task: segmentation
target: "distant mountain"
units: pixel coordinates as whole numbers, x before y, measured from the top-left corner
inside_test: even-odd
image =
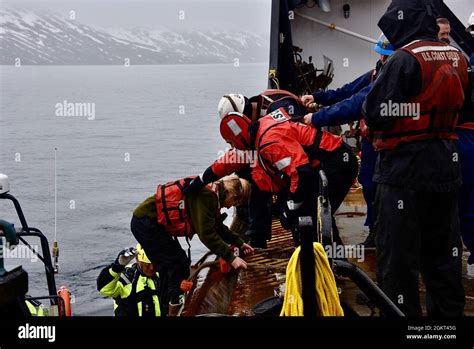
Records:
[[[268,37],[246,32],[178,32],[142,28],[120,29],[108,29],[95,28],[48,13],[35,13],[3,8],[0,12],[0,64],[13,65],[16,59],[20,59],[22,65],[78,65],[123,64],[128,59],[131,64],[168,64],[191,63],[233,63],[236,58],[241,62],[268,62]]]

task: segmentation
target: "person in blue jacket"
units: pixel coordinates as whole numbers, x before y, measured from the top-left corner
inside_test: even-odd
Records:
[[[363,188],[363,193],[367,206],[367,217],[364,225],[369,227],[369,233],[366,239],[362,244],[366,247],[375,247],[375,238],[374,221],[373,202],[375,197],[376,185],[372,178],[374,173],[377,156],[372,144],[364,134],[364,129],[361,111],[362,106],[366,96],[370,90],[373,82],[389,56],[394,53],[394,48],[382,33],[373,50],[380,54],[380,59],[377,63],[376,68],[362,75],[352,82],[347,84],[340,88],[326,91],[318,90],[312,95],[303,96],[302,100],[305,105],[316,103],[325,106],[317,112],[307,114],[304,118],[304,123],[316,127],[344,125],[351,122],[358,121],[361,127],[363,136],[361,143],[361,165],[358,179]]]

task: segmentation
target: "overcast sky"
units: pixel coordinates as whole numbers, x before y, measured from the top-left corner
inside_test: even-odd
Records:
[[[271,0],[43,0],[0,0],[0,6],[20,7],[28,10],[47,9],[54,11],[60,15],[67,16],[72,9],[76,12],[76,20],[82,23],[106,28],[117,27],[131,27],[135,26],[157,28],[168,28],[174,30],[221,30],[225,27],[234,30],[252,31],[261,34],[269,34],[271,10]],[[471,12],[474,11],[474,0],[445,0],[446,4],[451,8],[463,23],[467,21]],[[184,11],[185,20],[179,20],[180,11]]]
[[[29,0],[2,0],[2,6],[15,7],[31,10],[47,9],[68,17],[69,11],[74,10],[76,14],[76,20],[82,23],[106,28],[115,27],[123,27],[142,26],[156,28],[169,28],[175,30],[200,30],[204,29],[221,30],[226,27],[235,30],[242,30],[255,32],[263,34],[269,32],[270,24],[271,0],[48,0],[44,1],[40,0],[33,1]],[[179,20],[180,11],[184,11],[185,20]]]

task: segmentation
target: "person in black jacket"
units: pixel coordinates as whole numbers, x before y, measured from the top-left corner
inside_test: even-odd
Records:
[[[421,312],[418,287],[420,271],[429,296],[428,316],[459,316],[463,314],[465,300],[461,277],[461,264],[462,246],[460,238],[457,199],[461,179],[455,131],[459,110],[465,101],[469,87],[468,68],[467,61],[458,49],[437,40],[438,29],[433,8],[424,0],[393,0],[378,25],[397,50],[385,65],[369,93],[363,106],[364,119],[374,136],[374,146],[379,153],[374,176],[377,187],[375,202],[376,219],[377,277],[380,286],[407,316],[420,316]]]

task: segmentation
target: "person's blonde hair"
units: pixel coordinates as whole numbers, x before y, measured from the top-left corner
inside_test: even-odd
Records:
[[[236,175],[231,175],[223,178],[222,181],[225,189],[228,194],[234,198],[241,204],[247,203],[250,197],[251,185],[247,180],[240,178]]]

